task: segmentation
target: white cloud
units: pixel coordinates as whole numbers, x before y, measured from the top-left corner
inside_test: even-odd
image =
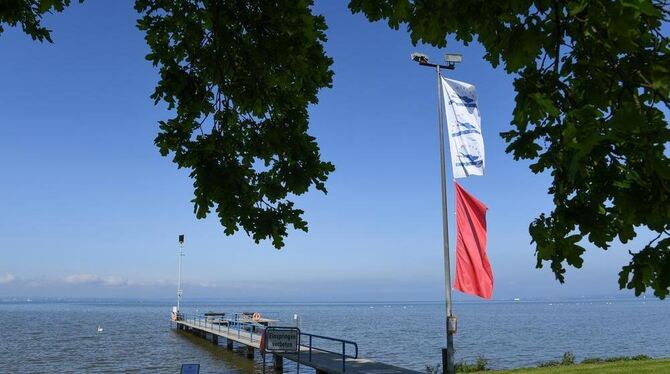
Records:
[[[176,287],[176,281],[167,279],[155,279],[151,280],[141,279],[130,279],[123,276],[115,275],[108,275],[92,273],[74,273],[54,278],[42,277],[20,277],[10,273],[0,274],[0,286],[11,284],[13,288],[14,286],[26,289],[46,289],[63,286],[67,287],[86,289],[90,288],[99,289],[107,289],[111,290],[116,289],[155,289],[164,290],[170,288]],[[234,283],[238,286],[232,286],[228,285],[224,286],[217,282],[211,282],[203,280],[182,282],[182,287],[186,289],[206,289],[210,290],[238,288],[242,290],[248,290],[250,286],[249,282],[242,282]]]
[[[73,274],[66,276],[62,279],[65,283],[77,285],[101,285],[111,287],[133,286],[137,283],[134,281],[115,276],[101,276],[94,274]]]
[[[218,284],[209,282],[201,282],[196,284],[194,285],[196,285],[203,288],[216,288],[220,287]]]
[[[135,282],[131,280],[124,279],[116,276],[108,276],[106,277],[101,277],[101,283],[106,286],[112,287],[129,286],[135,285]]]
[[[73,274],[65,277],[63,279],[64,282],[70,284],[95,284],[100,283],[100,277],[96,275],[92,274]]]
[[[17,280],[17,277],[14,275],[10,273],[7,273],[7,274],[0,276],[0,284],[9,284]]]

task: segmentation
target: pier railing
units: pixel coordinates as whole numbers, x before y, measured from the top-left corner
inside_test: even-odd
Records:
[[[312,362],[312,353],[313,349],[320,352],[324,352],[339,355],[342,361],[342,372],[346,371],[346,358],[357,359],[358,357],[358,348],[357,343],[348,340],[306,333],[301,332],[301,346],[308,348],[308,360]],[[326,349],[321,347],[317,348],[312,345],[315,340],[329,341],[341,344],[341,351],[338,352]],[[353,355],[347,353],[347,346],[353,347],[354,351]]]
[[[215,331],[224,332],[228,335],[231,335],[237,333],[237,338],[247,337],[247,333],[250,341],[254,342],[254,332],[262,333],[263,325],[253,322],[244,321],[229,319],[212,320],[201,316],[192,316],[184,314],[181,320],[201,327],[208,328]]]
[[[358,359],[358,347],[357,343],[352,341],[320,335],[301,332],[300,343],[301,347],[300,351],[307,350],[308,356],[308,361],[312,363],[312,356],[313,352],[334,354],[340,357],[342,362],[342,371],[346,372],[346,359]],[[248,338],[250,342],[254,342],[255,334],[262,335],[266,326],[253,321],[242,320],[236,316],[234,319],[212,319],[205,316],[181,314],[180,320],[200,327],[207,328],[213,331],[224,332],[230,336],[237,335],[238,339],[243,338]],[[334,347],[340,348],[336,351]],[[326,342],[332,343],[329,346]],[[259,336],[256,340],[260,340]]]

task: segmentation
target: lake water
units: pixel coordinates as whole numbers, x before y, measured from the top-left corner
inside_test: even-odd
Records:
[[[206,341],[170,327],[171,303],[151,301],[0,302],[0,373],[98,373],[125,372],[148,373],[179,373],[180,363],[200,363],[202,373],[257,373],[261,371],[260,358],[255,361],[244,358],[240,352],[228,352],[222,344],[217,347]],[[484,356],[493,368],[532,366],[543,361],[559,359],[565,351],[571,351],[578,358],[644,354],[655,357],[670,357],[670,303],[656,300],[615,300],[541,301],[543,302],[490,302],[456,303],[453,309],[459,318],[459,329],[455,339],[457,361]],[[200,302],[183,308],[186,313],[213,311],[257,311],[292,325],[294,313],[300,315],[300,328],[306,332],[348,339],[358,343],[360,356],[404,367],[423,371],[426,364],[435,365],[441,362],[440,348],[444,345],[444,305],[439,303],[269,304],[224,304],[212,302]],[[285,363],[285,372],[295,372],[295,367]],[[100,335],[95,330],[99,324],[105,329]],[[311,372],[303,367],[300,372]]]

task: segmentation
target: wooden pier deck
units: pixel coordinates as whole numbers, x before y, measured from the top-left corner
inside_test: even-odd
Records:
[[[315,369],[318,374],[332,373],[337,374],[416,374],[420,372],[399,367],[363,358],[355,358],[312,347],[302,344],[300,348],[300,354],[273,354],[273,367],[280,372],[283,368],[283,358],[300,363],[301,366],[307,366]],[[246,330],[224,324],[207,322],[207,320],[194,318],[175,321],[178,329],[189,331],[206,339],[210,336],[213,343],[218,345],[220,339],[225,339],[227,349],[233,349],[233,343],[245,345],[247,358],[253,358],[255,349],[260,349],[261,334],[250,330]]]
[[[348,374],[352,373],[361,374],[416,374],[420,372],[407,369],[363,358],[347,358],[345,364],[346,371],[342,371],[342,360],[339,355],[312,349],[311,361],[306,347],[302,346],[300,355],[294,354],[279,354],[283,357],[295,362],[299,361],[301,365],[312,367],[319,373],[343,373]]]

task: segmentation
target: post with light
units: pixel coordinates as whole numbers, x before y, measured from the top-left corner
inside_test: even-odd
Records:
[[[177,312],[179,315],[180,311],[180,302],[182,294],[181,283],[181,266],[182,258],[184,255],[183,250],[184,236],[185,235],[181,234],[178,236],[179,248],[178,273],[178,277],[177,298]]]
[[[455,64],[462,62],[462,55],[458,54],[446,54],[445,59],[446,65],[430,63],[427,55],[419,53],[413,53],[410,58],[422,66],[431,67],[435,68],[437,80],[438,114],[439,143],[440,151],[441,187],[443,230],[443,241],[445,284],[445,295],[446,319],[445,324],[447,336],[447,347],[442,349],[442,361],[443,371],[448,374],[455,374],[454,351],[453,336],[456,332],[457,328],[457,320],[452,311],[452,302],[449,245],[448,217],[447,210],[446,181],[446,176],[444,136],[444,119],[441,80],[441,69],[451,70],[455,70]]]

